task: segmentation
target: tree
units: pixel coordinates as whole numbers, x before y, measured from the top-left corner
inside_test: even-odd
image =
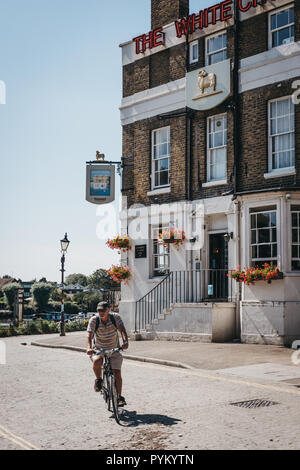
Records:
[[[56,302],[60,302],[62,298],[62,291],[60,289],[54,288],[52,291],[50,296],[52,300]]]
[[[13,282],[7,284],[2,288],[2,292],[3,292],[6,298],[10,310],[13,310],[14,306],[15,296],[17,290],[22,288],[22,285],[19,283]]]
[[[70,274],[66,279],[66,283],[67,285],[76,284],[83,286],[87,286],[88,284],[88,279],[86,275],[78,273],[79,274]]]
[[[44,308],[45,307],[47,307],[50,295],[53,289],[53,286],[49,283],[41,283],[40,282],[33,284],[33,285],[31,289],[31,293],[37,305],[40,310]]]
[[[43,283],[47,283],[47,279],[44,277],[40,279],[39,282],[41,283],[42,282]]]
[[[80,310],[87,312],[87,311],[91,312],[95,312],[97,308],[97,304],[103,300],[103,296],[102,293],[95,291],[92,291],[88,292],[84,292],[76,294],[73,297],[73,301],[75,301],[78,306]]]
[[[120,285],[112,280],[105,269],[97,269],[92,275],[88,277],[89,285],[95,288],[101,289],[99,288],[101,288],[109,290],[120,290]]]

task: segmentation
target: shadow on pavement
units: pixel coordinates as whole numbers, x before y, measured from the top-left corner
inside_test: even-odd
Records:
[[[161,424],[165,426],[171,426],[175,425],[181,421],[180,419],[172,418],[168,416],[164,415],[156,414],[138,414],[134,411],[123,410],[121,417],[121,425],[129,427],[136,427],[142,425],[157,424]]]

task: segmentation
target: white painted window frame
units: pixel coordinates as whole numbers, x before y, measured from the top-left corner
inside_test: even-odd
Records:
[[[264,211],[260,211],[260,213],[267,212],[276,212],[276,222],[277,256],[277,265],[280,270],[281,264],[281,248],[282,244],[281,239],[281,229],[280,231],[281,224],[280,213],[281,213],[279,204],[275,201],[266,201],[262,200],[255,203],[249,203],[247,210],[247,222],[246,226],[247,230],[246,243],[248,247],[247,251],[248,255],[247,265],[250,267],[252,264],[253,259],[252,256],[252,247],[251,230],[252,232],[251,223],[251,209],[258,209],[265,206],[266,210]],[[271,209],[274,205],[277,208]],[[268,211],[268,205],[270,209]],[[258,245],[257,243],[254,245]]]
[[[226,51],[227,52],[228,47],[228,43],[226,47],[226,48],[219,49],[209,54],[208,51],[208,42],[209,40],[219,36],[226,35],[227,35],[227,30],[223,30],[211,35],[206,37],[205,40],[205,65],[207,66],[211,65],[209,63],[209,58],[210,56],[219,52]],[[226,58],[222,61],[216,62],[218,63],[222,62],[226,60],[227,60],[227,53],[226,54]]]
[[[288,214],[289,220],[288,225],[289,229],[288,246],[288,252],[289,250],[288,256],[289,262],[290,272],[294,274],[300,273],[300,269],[298,270],[293,270],[292,267],[292,263],[293,259],[292,254],[292,243],[293,245],[292,238],[292,227],[293,229],[292,222],[292,206],[300,206],[300,200],[294,200],[296,201],[291,201],[288,205]]]
[[[223,113],[221,114],[210,116],[208,117],[206,122],[207,132],[207,156],[206,160],[207,164],[207,180],[205,184],[210,186],[215,185],[222,184],[226,184],[227,180],[227,154],[228,124],[227,113]],[[226,145],[221,146],[219,147],[215,147],[211,149],[209,146],[209,138],[210,134],[209,129],[209,125],[211,120],[221,118],[226,117]],[[211,179],[211,173],[210,169],[211,155],[213,151],[217,149],[222,149],[220,148],[225,148],[226,150],[225,165],[225,175],[219,180]]]
[[[268,174],[265,175],[266,180],[268,177],[268,175],[276,177],[277,176],[288,176],[291,174],[295,174],[295,162],[293,166],[278,168],[273,169],[272,146],[272,138],[280,135],[291,134],[291,132],[282,134],[277,134],[271,135],[271,104],[275,102],[284,101],[282,100],[290,99],[292,104],[294,107],[294,135],[295,133],[295,106],[292,101],[292,97],[290,96],[285,96],[268,101]],[[294,150],[295,152],[295,147]]]
[[[199,44],[197,39],[189,44],[189,63],[192,64],[197,63],[199,60]],[[196,59],[193,59],[193,50],[194,46],[197,46],[197,55]]]
[[[155,224],[151,226],[150,225],[151,241],[151,272],[150,277],[155,279],[156,278],[161,278],[163,275],[155,273],[155,258],[161,256],[167,256],[168,260],[168,265],[166,269],[169,271],[170,269],[170,247],[166,248],[163,248],[165,252],[163,255],[158,255],[154,253],[154,249],[155,243],[156,238],[154,236],[155,230],[160,230],[169,229],[169,224],[165,224],[161,223],[162,224]]]
[[[152,130],[151,135],[151,191],[157,190],[163,188],[169,188],[170,186],[170,177],[171,151],[170,152],[168,157],[165,156],[161,158],[162,159],[168,158],[169,160],[169,168],[168,172],[169,176],[169,183],[165,185],[161,185],[157,186],[155,184],[155,162],[159,160],[161,159],[156,159],[154,157],[154,135],[155,133],[163,130],[168,129],[169,133],[169,143],[171,147],[171,133],[170,126],[167,126],[156,129]]]
[[[276,10],[272,10],[269,12],[268,25],[268,42],[269,50],[274,48],[275,47],[281,47],[279,46],[274,46],[273,48],[272,41],[272,33],[273,33],[280,30],[294,25],[295,28],[295,21],[294,19],[294,23],[291,23],[282,27],[278,28],[274,30],[270,29],[272,28],[271,21],[271,17],[275,14],[279,13],[282,11],[287,10],[291,8],[294,8],[294,3],[292,3],[287,5],[286,5]],[[294,40],[295,42],[295,38],[294,36]],[[294,13],[295,15],[295,10]]]

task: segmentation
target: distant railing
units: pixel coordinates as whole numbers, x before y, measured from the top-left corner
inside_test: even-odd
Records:
[[[146,325],[150,325],[156,319],[166,310],[170,309],[171,304],[180,303],[194,303],[211,302],[215,301],[220,302],[224,302],[231,301],[233,297],[233,280],[228,277],[228,270],[220,270],[206,269],[208,270],[190,271],[177,271],[171,272],[156,286],[142,298],[136,302],[135,321],[135,330],[138,331],[146,329]]]

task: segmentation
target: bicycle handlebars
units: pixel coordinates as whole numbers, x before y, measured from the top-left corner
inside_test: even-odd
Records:
[[[121,347],[118,348],[115,348],[111,350],[107,350],[103,349],[99,350],[95,350],[95,355],[108,354],[111,353],[111,354],[115,352],[118,352],[124,349]]]

